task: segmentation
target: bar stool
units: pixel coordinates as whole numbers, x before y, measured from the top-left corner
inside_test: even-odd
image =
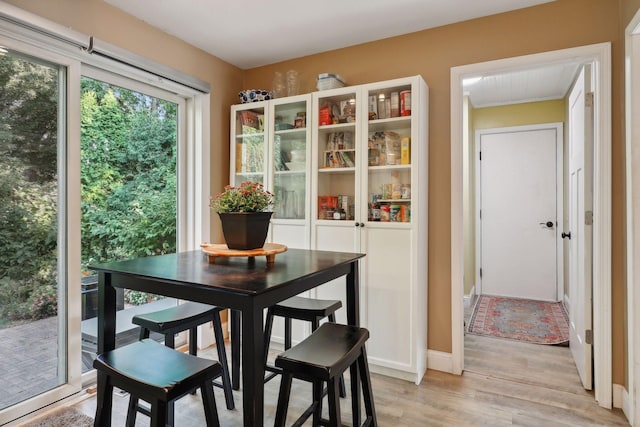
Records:
[[[224,341],[220,312],[223,308],[195,302],[186,302],[175,306],[154,312],[136,315],[132,319],[132,323],[140,326],[140,340],[148,338],[151,331],[165,335],[165,346],[175,349],[175,334],[189,329],[189,354],[197,356],[197,327],[212,320],[218,358],[222,368],[221,374],[223,382],[214,381],[214,385],[223,389],[227,408],[231,410],[235,408]],[[147,413],[144,408],[138,406],[138,412]]]
[[[275,316],[283,317],[285,322],[285,339],[284,346],[285,350],[291,349],[292,343],[292,319],[307,321],[311,323],[312,332],[318,328],[322,319],[328,318],[329,322],[336,323],[335,312],[343,306],[341,300],[328,300],[314,299],[297,296],[288,299],[268,308],[265,323],[264,337],[265,347],[265,371],[271,372],[265,378],[265,383],[272,379],[282,371],[276,367],[267,363],[268,353],[270,342],[274,315]],[[346,397],[346,392],[342,376],[340,379],[340,397]]]
[[[370,335],[366,328],[330,323],[325,323],[299,344],[277,356],[275,365],[283,370],[274,426],[281,427],[285,426],[292,381],[293,377],[313,383],[313,403],[296,421],[294,425],[302,425],[309,416],[313,415],[313,425],[341,426],[340,404],[338,377],[357,362],[367,417],[362,425],[371,426],[378,426],[374,405],[370,377],[366,355],[365,344]],[[324,381],[328,384],[329,421],[321,418],[322,412],[323,386]],[[358,384],[352,384],[352,401],[359,405]],[[354,410],[353,425],[359,424],[358,414]]]
[[[199,387],[201,391],[207,427],[219,427],[219,423],[212,383],[213,378],[219,376],[222,368],[218,362],[185,354],[162,345],[148,338],[98,355],[93,364],[94,369],[107,375],[106,381],[99,382],[99,387],[103,388],[102,395],[110,398],[114,386],[130,393],[130,400],[143,399],[151,404],[151,426],[173,426],[173,402]],[[110,419],[111,414],[104,414],[103,402],[98,402],[96,410],[96,425],[100,425],[106,419]],[[126,426],[131,427],[135,426],[135,415],[132,419],[130,411],[127,415]]]

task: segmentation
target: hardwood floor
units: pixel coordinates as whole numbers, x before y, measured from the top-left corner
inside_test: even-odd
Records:
[[[465,373],[459,376],[429,370],[419,386],[405,381],[372,374],[375,403],[380,426],[405,427],[428,426],[620,426],[629,425],[620,410],[605,410],[596,404],[592,394],[581,387],[567,347],[542,346],[499,339],[466,335]],[[198,395],[181,398],[176,405],[176,426],[204,426],[201,400]],[[216,388],[215,393],[222,426],[242,426],[241,393],[235,391],[236,409],[231,412],[225,408],[222,390]],[[295,418],[310,401],[311,391],[307,383],[294,381],[289,422]],[[279,382],[278,377],[265,385],[265,427],[273,424]],[[115,396],[113,426],[124,425],[128,397]],[[89,415],[94,416],[95,396],[73,405]],[[341,407],[344,421],[350,420],[349,399],[343,399]],[[135,426],[148,426],[148,419],[140,414]],[[208,349],[201,354],[214,356],[215,350]],[[304,426],[312,425],[309,420]]]

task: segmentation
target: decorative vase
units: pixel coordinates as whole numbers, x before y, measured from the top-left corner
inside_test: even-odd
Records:
[[[218,213],[222,223],[222,228],[228,249],[247,250],[254,249],[263,247],[267,236],[272,212],[229,212],[227,213]]]

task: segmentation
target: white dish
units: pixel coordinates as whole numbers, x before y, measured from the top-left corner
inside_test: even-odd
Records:
[[[295,171],[304,170],[306,166],[306,163],[304,162],[285,162],[285,164],[290,171]]]

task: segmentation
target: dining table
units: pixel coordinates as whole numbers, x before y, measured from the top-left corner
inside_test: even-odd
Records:
[[[289,249],[271,259],[264,257],[244,257],[215,258],[215,262],[210,262],[209,258],[202,250],[197,250],[126,260],[93,264],[89,267],[98,272],[98,354],[115,349],[116,321],[116,288],[123,288],[228,308],[238,315],[240,343],[243,425],[254,427],[264,425],[264,358],[263,317],[264,309],[335,279],[345,276],[347,324],[359,326],[359,261],[365,254],[299,249]],[[110,426],[113,393],[105,374],[97,372],[97,399],[99,409],[95,421],[95,426]],[[355,364],[351,369],[352,410],[358,421],[360,417],[358,374]]]

